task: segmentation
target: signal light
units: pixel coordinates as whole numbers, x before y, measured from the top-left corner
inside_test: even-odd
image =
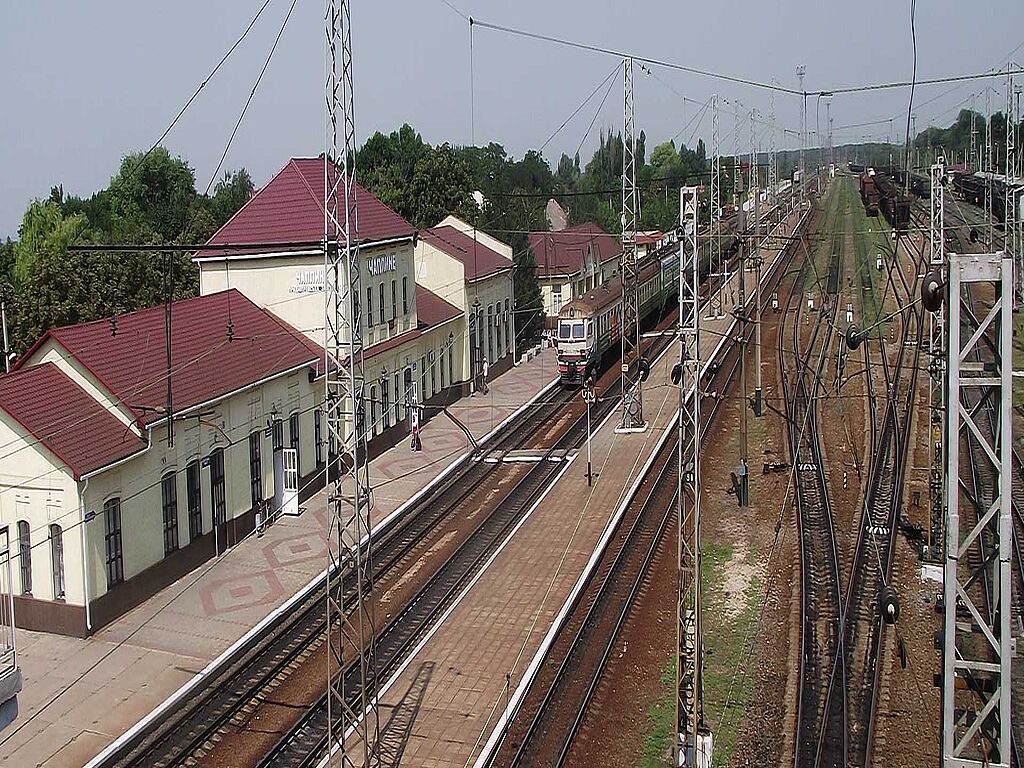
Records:
[[[846,338],[846,342],[850,350],[856,350],[860,345],[863,339],[859,328],[856,324],[852,323],[847,327]]]
[[[673,385],[679,385],[682,377],[682,363],[676,363],[673,367],[671,373],[671,381]]]
[[[650,365],[646,358],[641,357],[638,362],[638,366],[639,382],[645,382],[649,376],[650,372]]]
[[[900,606],[897,594],[895,588],[890,585],[885,585],[882,590],[880,603],[881,603],[882,616],[887,624],[894,625],[898,620],[900,613]]]
[[[932,271],[927,273],[922,283],[921,292],[921,297],[922,303],[927,310],[931,312],[935,312],[943,305],[945,284],[942,280],[941,275],[936,271]]]

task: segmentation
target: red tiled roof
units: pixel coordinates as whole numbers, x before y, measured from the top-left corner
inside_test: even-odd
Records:
[[[489,247],[479,240],[474,241],[473,237],[451,226],[439,226],[419,232],[420,237],[426,242],[460,261],[465,266],[465,279],[472,280],[489,276],[513,267],[512,261]]]
[[[223,396],[246,386],[304,364],[314,365],[323,354],[320,347],[266,310],[256,306],[235,288],[217,293],[176,302],[172,306],[172,330],[171,349],[173,406],[176,411]],[[166,360],[164,306],[157,306],[116,317],[116,336],[112,336],[109,318],[48,331],[16,365],[22,367],[49,338],[61,346],[98,380],[118,400],[146,424],[161,418],[152,410],[166,408]],[[229,316],[233,327],[233,340],[226,339]]]
[[[421,285],[416,284],[416,303],[417,317],[421,328],[433,327],[456,318],[462,314],[461,310]]]
[[[53,363],[46,363],[0,376],[0,406],[43,446],[70,469],[75,479],[80,479],[82,475],[145,449],[147,443],[139,438]]]
[[[293,158],[207,241],[207,245],[318,243],[322,241],[324,232],[325,204],[324,163],[322,158]],[[414,237],[415,228],[357,183],[356,190],[358,205],[358,231],[361,243]],[[220,256],[230,251],[203,250],[196,257]],[[331,181],[332,185],[340,171],[331,163]],[[255,250],[268,252],[273,251],[272,247]]]
[[[537,266],[537,272],[539,276],[574,274],[580,272],[587,249],[591,247],[599,263],[604,263],[620,255],[622,251],[621,244],[617,238],[607,233],[597,223],[586,223],[556,232],[531,232],[528,237],[529,245]]]

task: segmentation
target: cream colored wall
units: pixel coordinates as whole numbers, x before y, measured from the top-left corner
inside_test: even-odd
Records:
[[[310,384],[305,368],[202,408],[202,422],[184,415],[175,425],[174,448],[166,447],[166,428],[163,422],[153,425],[153,447],[145,453],[90,479],[86,495],[87,508],[96,512],[96,518],[88,524],[91,600],[107,592],[105,561],[103,505],[109,498],[121,498],[124,576],[127,580],[165,557],[164,548],[161,478],[170,471],[176,472],[178,538],[179,548],[189,544],[186,468],[191,461],[200,461],[218,447],[224,448],[226,518],[230,520],[248,511],[252,507],[249,477],[249,433],[259,432],[264,500],[274,499],[272,439],[264,434],[273,411],[283,420],[282,433],[285,446],[290,445],[288,416],[295,411],[300,413],[300,476],[315,472],[314,407],[323,400],[322,379]],[[212,530],[212,500],[209,467],[200,467],[204,535]]]
[[[24,367],[30,367],[42,363],[51,362],[55,365],[103,407],[138,435],[139,431],[135,423],[135,418],[119,401],[115,400],[101,383],[60,345],[51,339],[46,341],[26,362]]]
[[[197,259],[200,270],[200,290],[203,295],[231,288],[238,290],[259,306],[265,307],[321,345],[324,333],[323,254],[304,252],[277,257],[234,258],[225,264],[224,259],[208,261]],[[416,328],[414,253],[411,241],[384,246],[368,246],[361,249],[361,302],[363,341],[366,346],[384,341],[393,336]],[[395,269],[373,274],[370,268],[382,263],[381,257],[394,257]],[[373,287],[373,323],[368,325],[366,315],[366,289]],[[385,324],[379,323],[379,284],[385,284]],[[408,313],[403,312],[402,277],[408,279]],[[397,315],[392,326],[391,283],[394,279]]]
[[[465,268],[459,260],[421,239],[417,244],[415,251],[417,282],[460,309],[466,311],[466,301]]]
[[[9,525],[12,558],[11,565],[15,594],[21,594],[19,548],[16,522],[23,519],[29,523],[31,544],[32,596],[42,599],[54,599],[49,526],[53,524],[61,525],[65,567],[66,601],[81,605],[83,600],[78,500],[76,483],[61,462],[44,448],[8,414],[0,412],[0,445],[4,446],[0,469],[0,523]]]
[[[508,339],[512,326],[511,318],[512,306],[511,283],[510,272],[503,272],[470,283],[467,287],[468,306],[472,309],[479,300],[483,323],[481,346],[482,353],[491,365],[512,352]],[[492,326],[493,353],[488,349],[487,330],[487,306],[500,306],[501,311],[496,315],[502,319],[501,349],[497,349],[497,335]],[[509,317],[504,316],[504,300],[509,299]],[[468,372],[469,357],[467,353],[466,363]]]

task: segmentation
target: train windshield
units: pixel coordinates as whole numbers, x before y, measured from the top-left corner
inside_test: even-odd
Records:
[[[563,321],[559,326],[559,340],[569,340],[571,337],[571,329],[572,323]]]
[[[585,338],[584,322],[577,322],[573,324],[572,335],[574,340],[581,340]]]

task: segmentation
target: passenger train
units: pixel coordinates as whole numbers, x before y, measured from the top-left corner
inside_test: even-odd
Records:
[[[598,368],[610,350],[616,350],[621,341],[623,317],[622,294],[622,273],[563,306],[559,314],[557,330],[558,367],[562,384],[573,384],[581,382],[589,362]],[[667,248],[659,255],[648,256],[639,265],[638,284],[641,325],[660,316],[677,298],[679,274],[679,248]]]

